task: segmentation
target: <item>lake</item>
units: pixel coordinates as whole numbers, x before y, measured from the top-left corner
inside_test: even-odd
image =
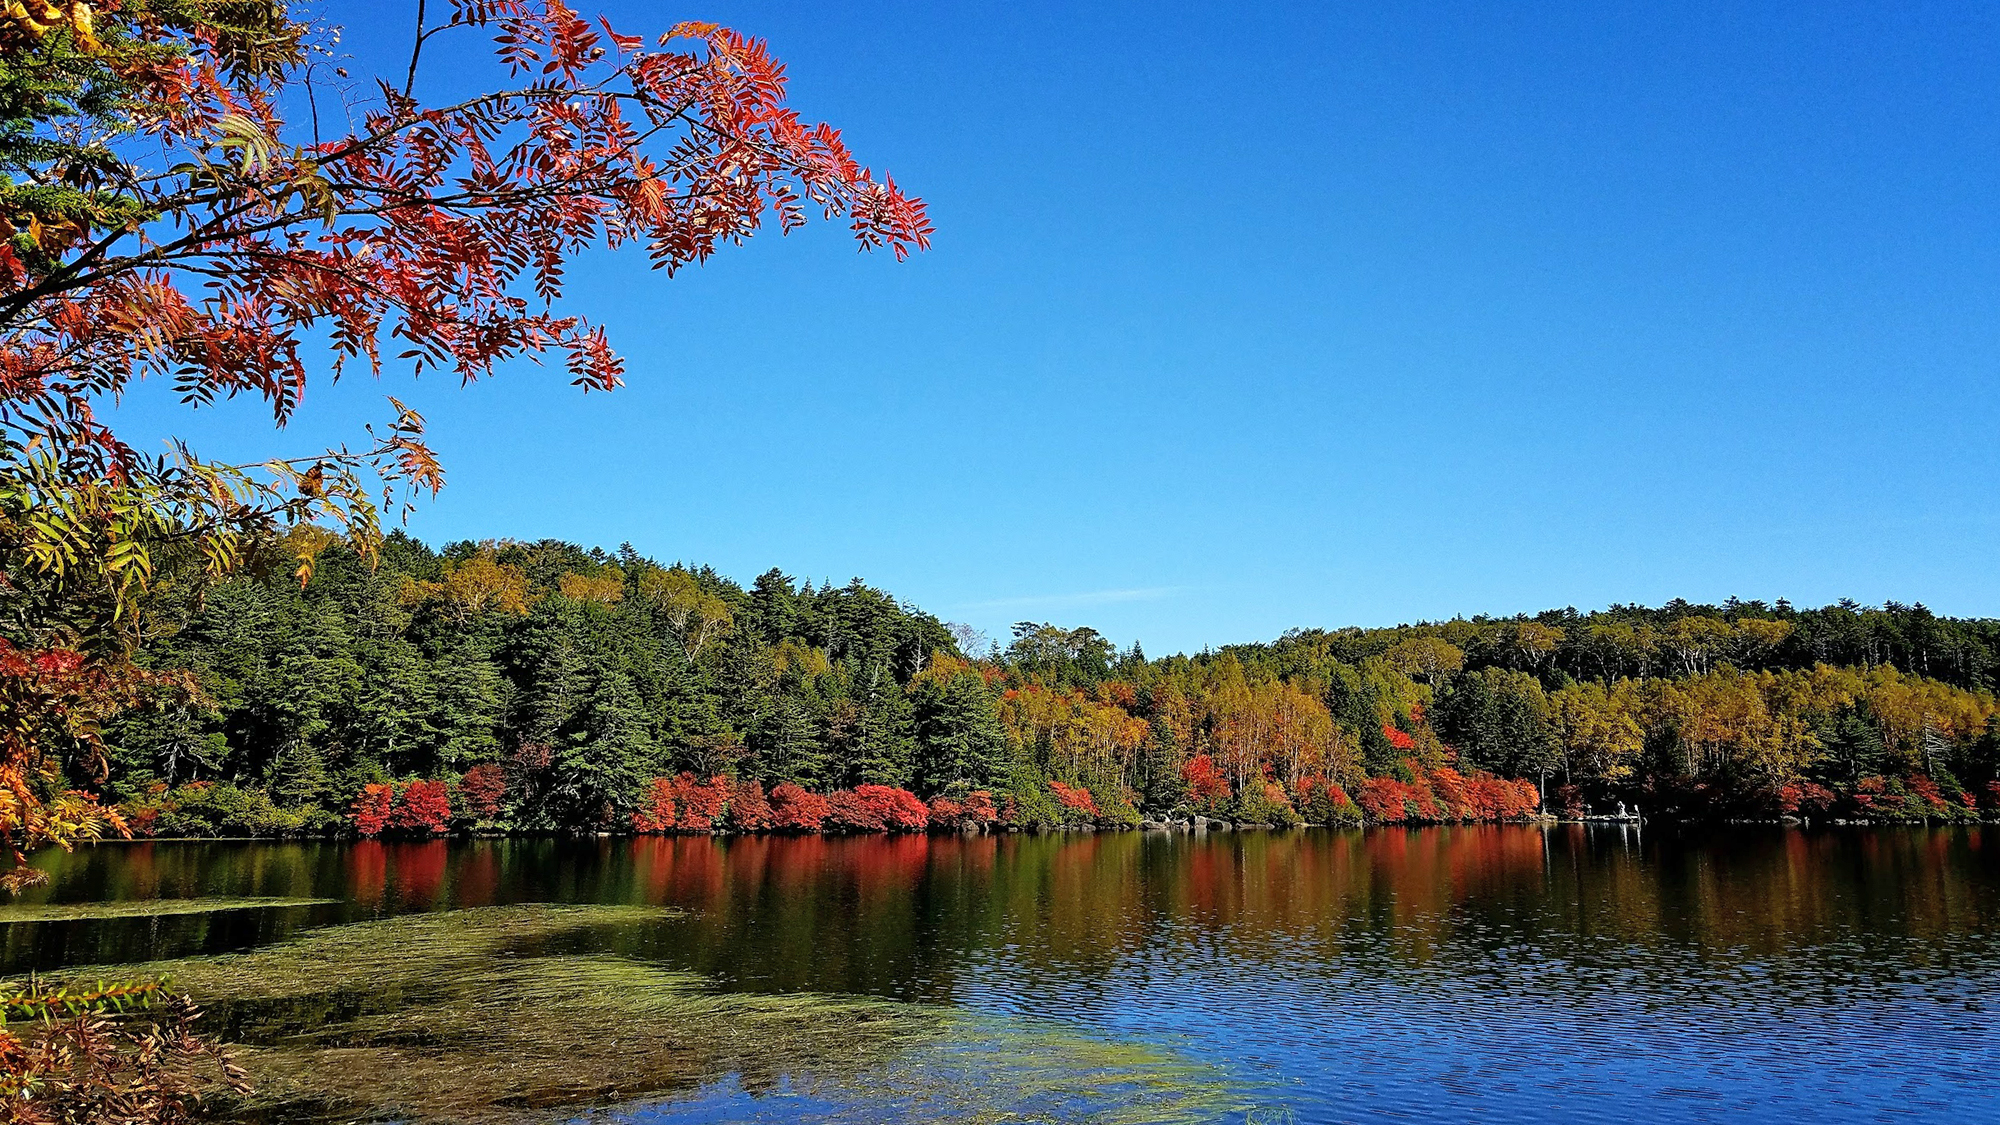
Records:
[[[37,858],[53,882],[0,911],[10,972],[162,973],[203,1000],[209,1027],[242,1044],[260,1099],[233,1112],[244,1120],[594,1121],[657,1124],[784,1121],[1729,1122],[2000,1121],[2000,944],[2000,834],[1988,829],[1566,826],[1064,836],[537,840],[370,843],[167,842],[105,845]]]

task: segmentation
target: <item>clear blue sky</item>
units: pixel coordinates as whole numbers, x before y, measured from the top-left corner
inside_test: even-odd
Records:
[[[630,363],[629,386],[612,396],[579,396],[555,370],[518,369],[464,392],[442,379],[416,390],[452,481],[410,524],[425,539],[550,536],[705,563],[744,580],[774,564],[803,579],[862,577],[942,616],[1001,634],[1017,618],[1089,625],[1155,653],[1273,636],[1288,628],[1669,599],[1922,600],[1942,613],[2000,614],[2000,404],[2000,10],[1983,3],[1388,4],[627,3],[607,9],[624,31],[707,17],[768,38],[791,69],[794,104],[841,127],[862,157],[927,199],[939,231],[934,250],[906,264],[856,253],[835,227],[764,238],[670,282],[631,260],[599,259],[575,271],[571,306],[605,324]],[[407,6],[327,3],[362,66],[400,66]],[[305,447],[347,434],[400,379],[321,390],[284,444]],[[269,450],[247,411],[174,421],[217,453]]]

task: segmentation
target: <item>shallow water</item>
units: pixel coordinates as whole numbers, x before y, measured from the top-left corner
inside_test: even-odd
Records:
[[[709,995],[721,1008],[611,1008],[487,1050],[574,1052],[616,1067],[615,1028],[680,1020],[645,1077],[544,1089],[507,1105],[555,1121],[610,1104],[596,1119],[649,1123],[926,1120],[1532,1121],[1999,1121],[2000,837],[1985,829],[1664,830],[1560,826],[1183,835],[502,841],[408,844],[165,843],[112,845],[43,858],[53,884],[22,899],[42,920],[7,923],[0,953],[10,971],[167,960],[266,1068],[327,1068],[364,1046],[387,1075],[485,1017],[422,987],[423,951],[500,918],[518,929],[522,915],[474,908],[540,903],[668,907],[509,932],[511,944],[455,952],[460,977],[484,965],[586,965],[624,994]],[[229,1002],[258,973],[351,924],[362,948],[402,939],[410,983],[285,1001]],[[66,917],[48,905],[193,899],[132,916]],[[800,1047],[780,1046],[772,1026],[797,1030]],[[868,1036],[845,1030],[864,1011]]]

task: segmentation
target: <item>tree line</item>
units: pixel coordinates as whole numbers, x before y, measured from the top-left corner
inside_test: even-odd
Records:
[[[1438,821],[1607,810],[1621,800],[1655,815],[1967,819],[1999,800],[2000,724],[1993,691],[2000,622],[1939,618],[1920,606],[1671,605],[1290,633],[1276,641],[1151,660],[1088,629],[1025,622],[982,650],[970,634],[862,582],[816,585],[770,570],[745,587],[711,570],[556,542],[459,542],[438,550],[394,533],[372,563],[341,544],[323,544],[308,578],[240,576],[183,596],[139,662],[191,674],[200,689],[126,712],[108,725],[113,793],[143,831],[186,835],[490,831],[848,830],[1128,824],[1193,813],[1255,824]]]

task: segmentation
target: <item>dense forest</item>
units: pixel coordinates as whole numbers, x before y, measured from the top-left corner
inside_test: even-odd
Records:
[[[1275,641],[1152,660],[1088,630],[1022,622],[1004,645],[988,644],[859,581],[818,587],[770,570],[745,588],[713,571],[555,542],[457,543],[437,551],[398,533],[372,566],[338,545],[323,551],[309,579],[238,577],[186,597],[179,621],[142,649],[148,666],[192,671],[200,691],[124,714],[111,727],[112,791],[141,831],[177,835],[489,831],[841,830],[1116,825],[1195,814],[1253,824],[1451,821],[1606,810],[1620,800],[1656,816],[1967,819],[2000,802],[2000,621],[1940,619],[1920,606],[1669,605],[1290,633]]]

